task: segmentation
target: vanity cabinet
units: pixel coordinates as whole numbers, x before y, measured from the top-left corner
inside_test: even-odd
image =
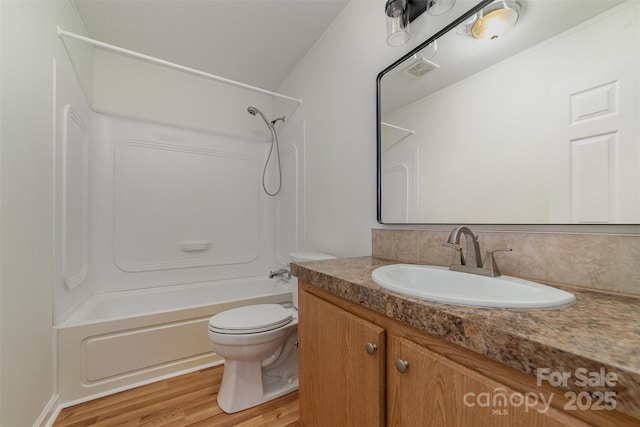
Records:
[[[506,386],[452,361],[409,340],[389,335],[388,341],[387,408],[387,424],[393,426],[417,426],[421,425],[446,426],[551,426],[586,425],[551,408],[545,411],[542,404],[526,407],[517,392]],[[515,405],[509,404],[511,398]]]
[[[300,400],[300,419],[304,420],[303,425],[322,426],[340,426],[345,424],[345,420],[349,420],[349,426],[384,426],[384,396],[385,332],[383,328],[349,313],[306,292],[300,292],[299,309],[306,314],[299,324],[299,351],[300,367],[299,371],[300,393],[308,397]]]
[[[544,426],[627,425],[628,418],[587,411],[580,415],[563,411],[562,390],[537,387],[535,378],[447,342],[324,291],[300,280],[299,289],[299,323],[300,421],[303,426],[508,426]],[[525,405],[524,399],[528,392],[549,398],[553,393],[552,405],[545,408],[539,399],[537,406]]]

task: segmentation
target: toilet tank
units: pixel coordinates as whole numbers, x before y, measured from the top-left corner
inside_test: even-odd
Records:
[[[299,252],[292,252],[288,254],[290,262],[297,262],[314,261],[323,260],[334,259],[337,257],[322,253],[306,251],[301,251]],[[292,277],[290,281],[292,288],[292,294],[293,304],[295,308],[298,308],[298,280],[296,277]]]

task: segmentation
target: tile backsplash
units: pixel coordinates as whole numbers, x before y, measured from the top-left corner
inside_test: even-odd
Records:
[[[479,232],[477,234],[483,256],[486,249],[512,248],[513,252],[496,252],[495,257],[500,270],[504,274],[534,280],[579,286],[603,290],[640,295],[640,236],[630,235],[564,234],[513,232]],[[452,250],[443,246],[449,235],[449,231],[372,229],[372,255],[404,262],[435,265],[449,265],[454,255]]]

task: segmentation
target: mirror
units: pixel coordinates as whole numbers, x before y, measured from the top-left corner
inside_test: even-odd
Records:
[[[494,40],[478,40],[468,33],[476,13],[494,4],[486,0],[378,75],[378,219],[380,223],[445,224],[640,224],[640,2],[519,0],[521,12],[516,24],[507,34]]]

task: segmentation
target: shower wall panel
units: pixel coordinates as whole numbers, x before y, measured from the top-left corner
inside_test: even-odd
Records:
[[[90,279],[94,293],[143,288],[266,274],[275,263],[274,244],[274,203],[261,192],[262,167],[269,143],[115,117],[94,113],[92,117],[92,138],[95,143],[90,156]]]
[[[281,264],[289,263],[288,253],[304,248],[303,234],[304,190],[304,164],[305,134],[305,120],[282,128],[280,140],[280,158],[282,169],[282,188],[277,198],[276,227],[276,252],[278,260]]]
[[[54,216],[55,254],[54,269],[55,273],[53,311],[54,318],[57,323],[70,311],[89,297],[91,289],[87,281],[89,264],[88,189],[88,161],[91,142],[89,138],[90,116],[88,107],[79,84],[68,64],[62,61],[54,61],[53,70],[55,85],[55,165],[54,169],[55,177]]]
[[[63,211],[62,224],[62,271],[66,288],[72,289],[81,284],[86,278],[88,266],[88,125],[86,119],[87,115],[68,104],[63,111],[62,164],[62,207]]]
[[[115,184],[115,262],[120,269],[127,272],[135,272],[244,263],[248,263],[257,257],[259,250],[259,225],[258,160],[245,150],[216,150],[191,144],[173,144],[156,141],[125,140],[116,145]]]

